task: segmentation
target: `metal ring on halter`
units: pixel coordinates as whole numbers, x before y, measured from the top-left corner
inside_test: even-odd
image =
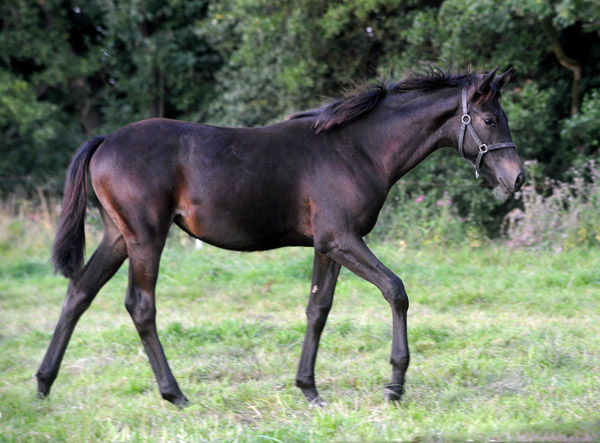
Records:
[[[488,146],[484,143],[480,145],[479,148],[480,153],[483,154],[487,153],[489,149],[488,150]]]
[[[465,113],[462,117],[462,123],[466,125],[467,125],[471,122],[471,118],[470,115],[466,114]]]

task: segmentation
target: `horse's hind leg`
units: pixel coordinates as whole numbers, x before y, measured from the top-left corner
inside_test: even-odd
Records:
[[[38,382],[38,393],[42,398],[48,395],[51,387],[58,374],[61,362],[73,331],[80,317],[90,305],[101,288],[116,272],[127,257],[127,251],[123,237],[118,229],[106,214],[101,210],[104,227],[104,233],[102,241],[82,271],[69,282],[66,298],[53,336],[44,358],[36,375]]]
[[[302,391],[309,402],[322,407],[325,403],[318,394],[315,383],[314,370],[316,358],[320,337],[326,322],[332,303],[335,288],[341,265],[331,259],[315,251],[310,299],[306,310],[307,320],[307,328],[300,361],[296,377],[296,384]]]
[[[180,407],[187,405],[188,401],[181,391],[170,369],[161,344],[158,337],[155,320],[156,315],[155,298],[155,288],[158,275],[160,257],[166,236],[166,232],[163,236],[158,236],[153,238],[135,239],[135,245],[130,246],[130,264],[129,285],[126,297],[125,304],[139,334],[157,381],[160,392],[163,398]]]

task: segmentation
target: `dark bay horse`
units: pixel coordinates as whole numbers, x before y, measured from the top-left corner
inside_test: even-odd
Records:
[[[510,78],[510,71],[503,74],[447,73],[434,66],[423,73],[410,75],[395,84],[366,86],[321,108],[293,115],[285,121],[261,128],[224,128],[163,119],[144,120],[84,143],[75,156],[67,172],[63,208],[51,257],[57,270],[71,279],[60,318],[37,375],[39,395],[48,396],[75,325],[101,288],[129,258],[129,282],[125,302],[146,351],[163,398],[181,407],[187,403],[170,369],[158,337],[155,322],[155,290],[161,253],[172,223],[193,236],[215,246],[238,251],[256,251],[288,246],[313,247],[315,252],[305,338],[295,382],[310,402],[323,405],[315,386],[314,368],[319,340],[331,306],[340,265],[377,286],[392,308],[393,334],[391,355],[392,377],[384,392],[390,400],[399,400],[404,391],[405,375],[409,362],[407,335],[407,311],[409,303],[402,281],[379,261],[362,240],[373,228],[388,192],[395,182],[438,148],[454,147],[501,196],[509,196],[523,185],[526,174],[511,138],[507,118],[500,105],[500,90]],[[84,268],[84,222],[89,180],[96,195],[104,229],[102,241]]]

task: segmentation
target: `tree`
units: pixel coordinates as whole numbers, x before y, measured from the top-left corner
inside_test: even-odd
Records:
[[[203,23],[209,4],[205,0],[186,1],[177,0],[140,2],[135,0],[115,2],[111,0],[92,0],[80,5],[64,0],[42,0],[32,1],[18,0],[0,5],[0,92],[0,138],[3,152],[0,175],[6,176],[61,173],[77,145],[95,133],[109,131],[141,118],[160,116],[197,120],[210,101],[214,83],[213,73],[221,66],[221,59],[206,43]]]
[[[394,80],[418,66],[420,60],[444,61],[448,66],[488,70],[497,65],[516,69],[510,88],[504,92],[503,102],[521,156],[538,160],[540,173],[564,179],[572,167],[599,153],[598,137],[600,98],[600,13],[596,0],[358,0],[353,2],[304,0],[298,2],[258,0],[90,0],[79,6],[71,0],[18,0],[0,6],[0,136],[3,152],[0,175],[61,173],[75,146],[94,133],[107,132],[141,118],[161,116],[226,125],[263,125],[284,118],[286,114],[318,106],[328,97],[377,76]],[[468,166],[457,157],[441,151],[445,161],[425,162],[405,179],[405,193],[442,192],[430,182],[452,183],[451,195],[464,214],[484,224],[492,221],[482,216],[497,211],[494,224],[506,208],[495,207],[485,195],[469,187],[472,183]]]
[[[59,0],[38,0],[34,5],[23,0],[4,2],[0,7],[0,89],[3,93],[0,103],[0,136],[2,140],[3,160],[0,167],[0,175],[21,175],[35,173],[51,174],[56,171],[57,164],[65,163],[69,155],[60,144],[64,142],[69,143],[80,129],[88,128],[94,118],[88,105],[89,81],[98,67],[97,59],[89,50],[86,41],[93,41],[92,36],[84,34],[74,26],[71,20],[72,10],[64,8]],[[82,42],[78,46],[75,41]]]
[[[104,68],[110,84],[103,92],[106,101],[105,120],[113,126],[123,125],[123,114],[131,121],[152,117],[184,118],[197,120],[211,98],[214,81],[214,74],[222,64],[220,57],[206,41],[204,21],[210,3],[204,0],[188,1],[176,0],[139,2],[135,0],[128,0],[120,2],[99,1],[105,25],[104,38],[106,55]]]

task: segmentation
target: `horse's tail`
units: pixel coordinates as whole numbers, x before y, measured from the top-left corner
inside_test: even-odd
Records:
[[[57,231],[52,250],[52,261],[56,271],[69,278],[73,278],[82,267],[84,261],[85,237],[84,222],[87,204],[88,184],[89,171],[88,170],[90,159],[105,137],[99,136],[84,143],[73,158],[67,172],[65,184],[62,210],[59,219]]]

